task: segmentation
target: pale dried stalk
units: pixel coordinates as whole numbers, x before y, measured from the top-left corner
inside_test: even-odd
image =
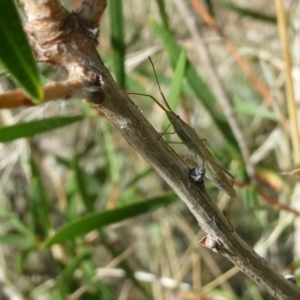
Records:
[[[85,22],[89,17],[85,13],[85,20],[81,20],[78,15],[73,14],[71,21],[58,6],[58,2],[51,0],[47,1],[43,0],[43,6],[39,7],[40,1],[36,0],[24,0],[26,12],[31,16],[30,28],[31,36],[34,40],[37,57],[45,56],[44,46],[51,47],[54,43],[56,49],[64,48],[68,50],[63,52],[57,51],[49,51],[48,60],[61,66],[72,76],[76,75],[75,69],[79,71],[78,78],[83,79],[83,92],[94,106],[102,111],[124,137],[161,176],[184,202],[193,214],[211,242],[209,244],[212,250],[223,255],[238,266],[240,270],[246,274],[277,299],[300,299],[300,291],[297,286],[288,281],[269,264],[255,253],[235,232],[231,232],[231,227],[214,202],[206,192],[204,185],[198,185],[190,182],[188,176],[189,169],[177,155],[163,140],[141,113],[138,108],[117,85],[101,60],[94,45],[95,35],[87,39],[88,29]],[[63,31],[59,31],[59,26],[52,26],[51,16],[53,12],[59,12],[63,17],[61,21],[65,24]],[[84,2],[105,7],[106,1],[97,0]],[[51,41],[47,40],[48,36],[57,37]],[[75,24],[81,24],[80,30],[76,29]],[[47,11],[43,15],[42,7]],[[39,9],[31,9],[33,5]],[[47,18],[41,18],[46,14]],[[75,43],[77,47],[71,47]],[[57,6],[53,7],[54,1]]]
[[[275,0],[276,7],[277,21],[278,29],[281,42],[282,52],[283,57],[285,64],[285,79],[286,95],[289,114],[291,125],[290,132],[293,149],[293,160],[294,166],[300,166],[300,144],[299,127],[297,115],[297,104],[295,100],[293,83],[292,76],[292,67],[290,51],[286,22],[285,13],[282,0]]]

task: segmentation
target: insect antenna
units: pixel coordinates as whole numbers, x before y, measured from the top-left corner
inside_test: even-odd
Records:
[[[145,96],[150,98],[165,111],[167,111],[167,109],[153,96],[149,94],[139,93],[131,92],[125,93],[128,95],[138,95]]]
[[[172,112],[172,110],[167,101],[162,91],[160,84],[158,80],[157,74],[153,63],[150,57],[148,55],[148,58],[152,66],[155,76],[156,80],[159,90],[164,102],[168,109]]]

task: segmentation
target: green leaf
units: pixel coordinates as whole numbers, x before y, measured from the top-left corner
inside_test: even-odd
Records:
[[[11,73],[13,77],[20,86],[25,89],[28,94],[33,97],[34,102],[37,103],[43,98],[43,91],[40,82],[37,68],[29,45],[24,32],[15,6],[12,0],[0,0],[0,34],[1,38],[0,55],[0,59],[5,68]]]
[[[220,131],[223,135],[226,141],[230,143],[232,147],[235,151],[238,151],[238,145],[234,137],[226,119],[220,109],[213,93],[208,86],[198,74],[192,64],[187,59],[186,66],[186,71],[185,75],[188,82],[196,96],[200,99],[210,114],[214,122]],[[168,53],[171,64],[174,69],[177,62],[181,51],[181,47],[177,45],[177,43],[169,32],[165,30],[165,28],[153,20],[151,20],[151,26],[156,34],[162,41]]]
[[[14,125],[8,126],[0,127],[0,142],[10,142],[16,139],[21,138],[32,136],[41,133],[53,130],[54,129],[71,124],[80,120],[84,119],[84,116],[63,116],[61,117],[56,117],[44,119],[18,123]]]
[[[146,213],[153,211],[161,207],[164,207],[178,199],[176,195],[171,193],[149,200],[125,206],[111,210],[107,211],[102,211],[88,214],[76,220],[72,221],[58,229],[54,236],[50,237],[43,243],[43,247],[47,248],[54,244],[63,242],[74,237],[108,225],[114,223]]]
[[[110,36],[112,48],[112,64],[117,83],[125,90],[125,48],[126,50],[124,39],[124,25],[123,16],[122,1],[116,0],[109,0],[108,3],[111,36]]]

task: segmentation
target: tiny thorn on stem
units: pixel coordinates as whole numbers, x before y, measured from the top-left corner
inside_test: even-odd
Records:
[[[189,179],[194,182],[197,183],[201,183],[201,185],[204,181],[205,172],[206,172],[204,167],[200,166],[197,167],[189,169]]]
[[[217,253],[218,253],[220,248],[219,248],[220,246],[218,242],[219,241],[217,241],[213,238],[209,236],[205,236],[199,241],[199,245],[200,244],[205,247],[212,250],[213,251]]]

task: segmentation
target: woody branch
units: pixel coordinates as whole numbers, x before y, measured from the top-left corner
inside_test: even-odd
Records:
[[[23,0],[25,11],[28,17],[27,31],[32,43],[35,54],[38,59],[61,67],[67,72],[69,80],[79,80],[82,85],[81,92],[96,108],[101,110],[123,136],[160,175],[188,207],[206,234],[206,238],[201,242],[206,246],[223,255],[236,265],[246,274],[277,299],[300,299],[300,291],[297,286],[288,281],[269,264],[255,253],[236,233],[231,231],[231,227],[207,193],[203,185],[198,185],[190,182],[188,176],[189,169],[177,155],[163,140],[141,113],[137,107],[119,87],[103,64],[96,50],[96,42],[98,23],[106,5],[106,0],[85,0],[75,13],[68,13],[59,1]]]

